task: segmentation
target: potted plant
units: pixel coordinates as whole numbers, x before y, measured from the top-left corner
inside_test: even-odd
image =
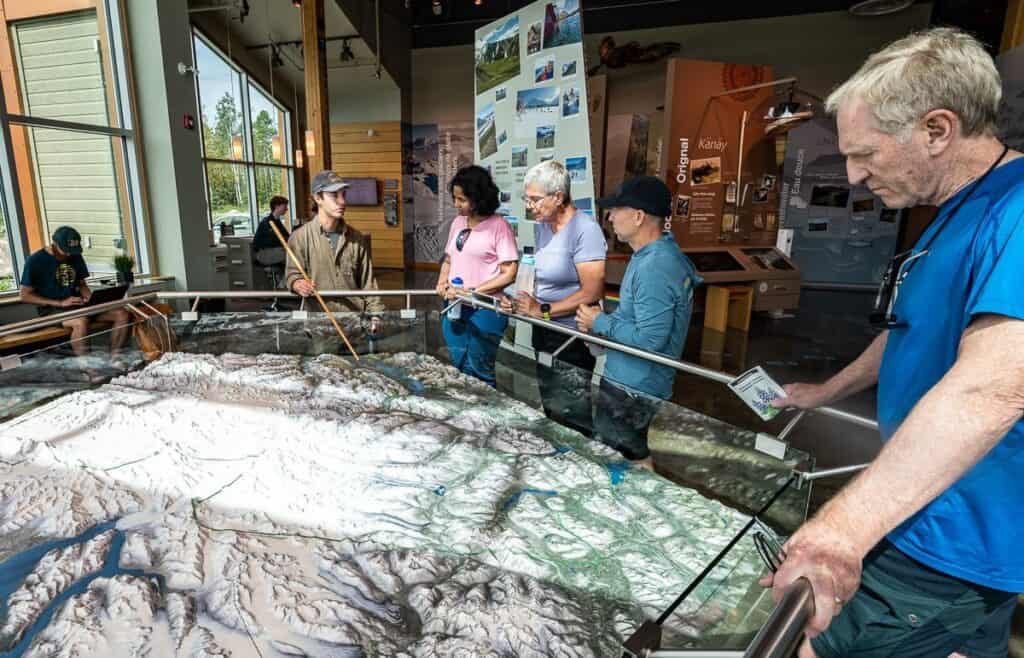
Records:
[[[135,263],[134,259],[129,255],[122,253],[114,257],[114,265],[117,275],[117,279],[118,285],[126,285],[131,284],[134,280],[133,270]]]

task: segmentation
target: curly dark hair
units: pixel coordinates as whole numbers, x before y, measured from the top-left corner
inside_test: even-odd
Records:
[[[482,217],[488,217],[494,214],[499,206],[499,190],[488,171],[478,165],[470,165],[459,170],[449,183],[449,192],[453,193],[455,186],[459,186],[471,204],[475,213]]]

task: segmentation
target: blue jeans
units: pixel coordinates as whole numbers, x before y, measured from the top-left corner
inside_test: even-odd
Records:
[[[442,318],[443,334],[450,354],[452,365],[462,372],[480,379],[492,387],[496,387],[495,370],[495,362],[501,339],[508,324],[508,317],[486,309],[474,309],[463,306],[460,320],[450,320],[446,313]]]

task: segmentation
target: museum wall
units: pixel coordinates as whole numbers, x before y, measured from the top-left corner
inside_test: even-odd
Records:
[[[845,12],[832,12],[777,18],[678,26],[585,36],[584,43],[589,67],[598,63],[597,49],[601,39],[610,34],[619,46],[634,40],[644,45],[659,41],[675,41],[681,44],[680,57],[739,63],[765,64],[771,66],[776,77],[797,76],[803,89],[822,96],[853,72],[870,52],[899,37],[927,25],[931,10],[931,4],[919,4],[894,16],[870,19],[854,17]],[[473,46],[415,49],[412,68],[412,115],[414,125],[473,119]],[[609,72],[609,115],[653,112],[664,100],[664,63],[637,65]]]
[[[374,75],[375,68],[372,64],[351,67],[329,66],[328,75],[328,86],[331,124],[383,121],[401,121],[401,92],[399,87],[387,72],[383,70],[381,79],[377,80]]]

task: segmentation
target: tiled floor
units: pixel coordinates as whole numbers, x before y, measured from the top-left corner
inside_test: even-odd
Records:
[[[799,313],[782,319],[773,319],[764,314],[754,314],[748,335],[732,334],[724,337],[725,351],[720,357],[724,370],[735,373],[760,364],[781,383],[797,381],[820,382],[833,375],[858,356],[878,333],[866,321],[874,295],[867,293],[804,290],[802,294]],[[791,445],[813,455],[819,469],[868,462],[875,456],[881,447],[876,433],[825,416],[810,414],[801,422],[790,436]],[[788,418],[782,417],[768,424],[763,423],[722,385],[695,376],[679,374],[675,385],[674,402],[744,428],[775,433],[781,430]],[[378,276],[382,288],[433,288],[438,274],[432,272],[387,272]],[[839,408],[871,418],[875,416],[874,390],[870,390],[839,403]],[[684,361],[701,363],[702,318],[699,314],[694,317],[684,354]],[[1010,655],[1024,658],[1024,606],[1019,606],[1015,619]],[[838,490],[843,480],[816,482],[810,505],[813,511]],[[433,310],[439,303],[433,300],[420,300],[419,307]],[[659,472],[671,479],[672,471],[665,462]]]

